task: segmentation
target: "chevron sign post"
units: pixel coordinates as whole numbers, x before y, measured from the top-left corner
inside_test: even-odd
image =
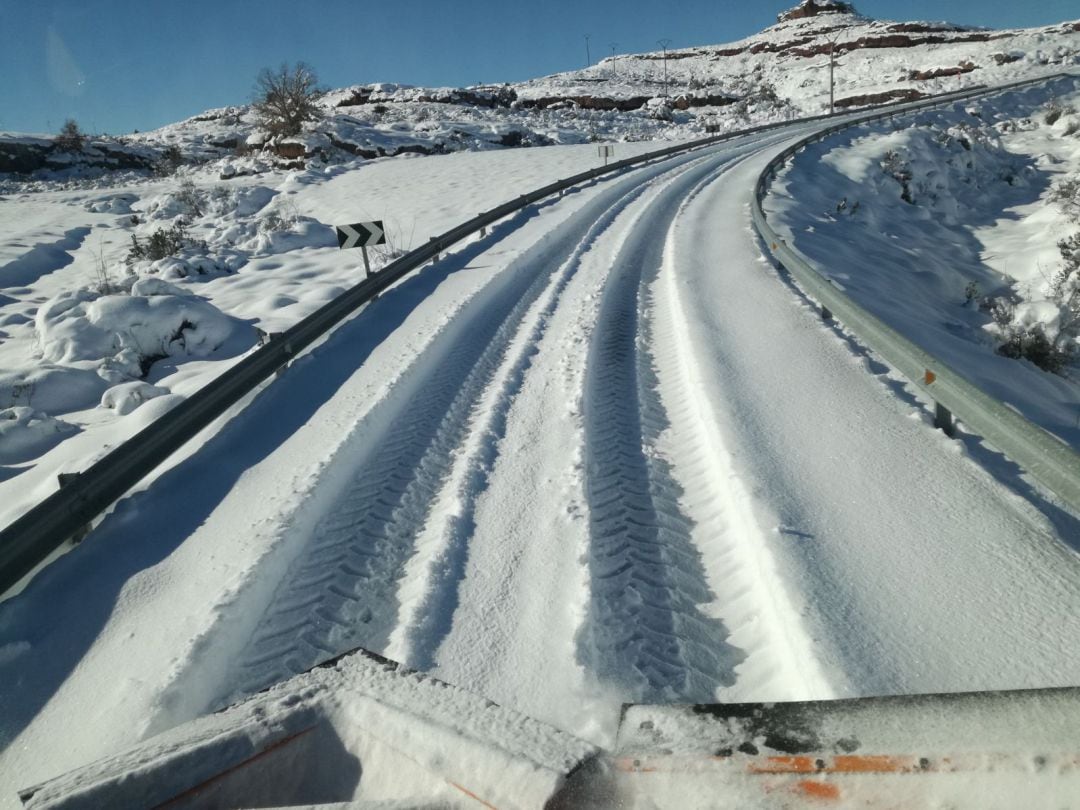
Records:
[[[370,275],[370,266],[366,247],[386,243],[384,226],[382,221],[372,221],[340,226],[336,227],[337,236],[340,249],[360,247],[362,248],[366,275]]]

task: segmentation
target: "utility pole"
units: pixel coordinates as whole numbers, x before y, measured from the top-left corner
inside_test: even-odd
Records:
[[[614,43],[609,43],[611,48],[612,60],[612,77],[617,75],[615,59],[615,50],[618,44],[617,42],[612,42]]]
[[[584,37],[586,48],[587,59],[586,60],[586,68],[591,67],[591,56],[589,46],[590,35],[585,33]]]
[[[830,59],[829,64],[829,114],[832,115],[835,111],[835,45],[840,34],[839,32],[829,39],[830,48],[829,55]]]
[[[667,97],[669,95],[668,90],[667,53],[667,49],[672,40],[668,38],[664,38],[657,41],[657,43],[663,48],[664,54],[664,96]]]

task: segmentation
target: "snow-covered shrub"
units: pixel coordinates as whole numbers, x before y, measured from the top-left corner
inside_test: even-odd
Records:
[[[171,393],[168,389],[150,384],[143,381],[131,381],[113,386],[106,391],[101,400],[101,407],[115,411],[119,415],[125,415],[133,411],[148,400],[167,395]]]
[[[197,250],[185,252],[178,256],[170,256],[154,261],[136,261],[128,268],[138,278],[146,280],[155,277],[168,281],[177,281],[189,278],[231,273],[239,269],[246,263],[246,258],[236,251],[226,251],[222,253],[206,253]]]
[[[1055,124],[1068,110],[1058,99],[1053,99],[1044,106],[1044,121],[1046,125],[1051,126]]]
[[[912,175],[910,164],[895,150],[888,150],[880,162],[882,170],[885,174],[898,182],[901,186],[901,193],[900,197],[905,203],[914,204],[910,186]]]
[[[994,322],[986,328],[1000,340],[996,353],[1006,357],[1028,360],[1046,371],[1058,372],[1063,363],[1053,348],[1053,341],[1047,336],[1045,323],[1039,316],[1046,316],[1045,312],[1039,312],[1029,304],[1019,304],[1010,297],[1000,296],[986,300],[983,308],[988,309]]]
[[[1058,248],[1063,260],[1063,266],[1053,275],[1048,286],[1047,299],[1059,307],[1058,333],[1055,345],[1070,356],[1077,351],[1077,341],[1080,336],[1080,233],[1076,233],[1058,242]]]
[[[179,147],[175,144],[171,144],[162,150],[161,156],[154,168],[156,173],[162,176],[168,176],[174,174],[184,162],[184,157]]]
[[[648,118],[664,121],[671,121],[673,117],[674,106],[670,98],[662,97],[657,97],[648,100],[644,108],[645,114]]]
[[[234,188],[223,185],[219,185],[210,190],[207,202],[207,211],[216,217],[221,218],[234,214],[239,217],[244,217],[253,215],[262,209],[277,195],[277,191],[264,186]]]
[[[40,307],[35,318],[35,327],[44,360],[55,364],[95,363],[99,375],[112,382],[121,382],[144,377],[154,361],[171,356],[209,356],[230,341],[250,345],[251,337],[242,323],[223,313],[208,302],[195,296],[163,295],[102,295],[83,289],[61,293]]]
[[[976,123],[957,123],[946,126],[935,124],[913,126],[888,137],[889,148],[883,153],[880,163],[883,173],[900,184],[900,198],[906,202],[928,208],[949,223],[962,222],[968,210],[979,205],[982,199],[1001,185],[1020,186],[1025,184],[1032,170],[1029,161],[1005,149],[996,130],[976,120]]]
[[[279,197],[276,203],[266,211],[260,222],[260,229],[265,233],[270,233],[293,230],[301,218],[299,211],[294,201],[285,197]]]
[[[178,190],[176,193],[176,199],[184,208],[184,212],[185,216],[198,218],[203,215],[203,202],[201,198],[202,194],[196,187],[193,181],[189,179],[186,179],[181,182]]]
[[[155,276],[141,278],[134,282],[130,291],[130,295],[147,297],[164,295],[187,296],[194,296],[193,292]]]
[[[1049,199],[1060,206],[1070,221],[1080,223],[1080,175],[1074,174],[1064,178],[1054,185],[1049,195]]]
[[[1076,355],[1078,338],[1080,334],[1080,232],[1070,240],[1063,240],[1059,245],[1064,256],[1070,253],[1076,259],[1070,262],[1067,258],[1065,267],[1055,273],[1048,286],[1045,300],[1031,300],[1018,303],[1012,298],[1001,296],[988,299],[984,304],[994,322],[986,328],[1001,341],[997,351],[1001,355],[1030,361],[1047,372],[1060,374]]]
[[[108,196],[102,199],[92,200],[84,204],[85,210],[94,213],[123,214],[130,214],[132,205],[137,199],[134,194],[126,193],[121,193]]]

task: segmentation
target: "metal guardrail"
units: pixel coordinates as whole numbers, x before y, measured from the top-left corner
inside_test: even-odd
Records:
[[[824,316],[835,316],[861,340],[936,402],[935,424],[949,432],[952,414],[1019,465],[1073,509],[1080,512],[1080,455],[1063,441],[988,394],[853,301],[782,240],[768,222],[761,205],[779,168],[806,146],[845,129],[898,115],[897,111],[871,113],[815,133],[788,147],[769,163],[758,178],[752,206],[752,220],[772,255],[822,307]],[[953,98],[916,102],[903,111],[905,115],[941,105],[1076,76],[1068,72],[997,87],[962,93]]]
[[[413,271],[461,240],[532,203],[582,183],[632,167],[748,135],[850,115],[847,111],[832,116],[822,115],[752,127],[657,150],[580,173],[542,187],[477,216],[436,237],[423,246],[404,255],[333,300],[257,350],[79,474],[67,476],[61,488],[0,531],[0,597],[71,538],[84,536],[89,524],[177,450],[281,368],[366,303]],[[935,97],[937,103],[980,94],[960,91]],[[890,111],[912,108],[910,101],[888,105]],[[768,227],[761,215],[761,227]],[[760,208],[755,206],[755,222]]]

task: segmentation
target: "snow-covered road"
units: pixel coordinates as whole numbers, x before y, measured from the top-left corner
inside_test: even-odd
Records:
[[[1080,523],[1038,499],[1025,500],[1006,465],[986,451],[993,473],[931,427],[924,411],[876,361],[820,319],[760,253],[748,216],[752,184],[769,157],[802,132],[740,140],[627,173],[530,209],[391,290],[261,393],[198,451],[118,507],[84,545],[55,563],[0,611],[1,785],[25,785],[113,751],[359,644],[594,741],[608,742],[623,701],[771,700],[1080,683],[1080,651],[1067,642],[1080,632]]]

